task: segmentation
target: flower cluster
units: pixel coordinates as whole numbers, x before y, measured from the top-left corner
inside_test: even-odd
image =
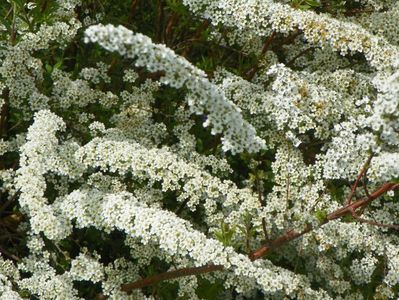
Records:
[[[186,87],[189,91],[186,97],[192,112],[198,114],[202,114],[207,112],[207,119],[203,126],[212,125],[212,134],[218,134],[223,132],[224,136],[222,140],[224,150],[234,153],[245,151],[256,152],[265,148],[265,142],[257,136],[254,128],[244,120],[240,113],[239,108],[225,98],[221,92],[206,79],[206,74],[193,66],[186,60],[178,56],[171,50],[162,45],[156,45],[152,43],[151,39],[141,34],[134,34],[122,26],[116,27],[109,25],[97,25],[89,27],[85,32],[86,36],[86,42],[97,42],[110,51],[118,51],[120,54],[130,58],[137,58],[135,62],[135,66],[145,66],[150,72],[164,71],[165,75],[161,77],[160,82],[176,88]]]

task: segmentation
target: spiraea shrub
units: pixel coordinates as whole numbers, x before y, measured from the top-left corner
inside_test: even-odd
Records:
[[[0,0],[0,299],[398,299],[399,290],[399,2],[394,0],[117,0]]]

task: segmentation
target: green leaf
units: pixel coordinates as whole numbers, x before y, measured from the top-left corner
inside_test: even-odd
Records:
[[[305,3],[311,7],[320,7],[321,5],[318,1],[314,0],[305,0]]]
[[[236,227],[235,226],[231,228],[229,226],[227,223],[222,222],[221,225],[221,230],[215,232],[214,234],[216,239],[220,241],[224,246],[230,246],[231,244],[232,239],[236,231]]]
[[[46,72],[50,74],[51,72],[52,74],[53,68],[51,65],[47,64],[45,64],[45,70],[48,71]]]
[[[318,210],[315,212],[315,216],[319,222],[319,223],[323,223],[326,220],[328,213],[326,210]]]
[[[63,64],[63,62],[64,61],[60,60],[53,66],[53,69],[60,69]]]

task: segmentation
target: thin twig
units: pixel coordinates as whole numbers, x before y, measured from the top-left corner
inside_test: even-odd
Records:
[[[101,293],[99,293],[95,296],[94,300],[104,300],[108,299],[108,297]]]
[[[4,17],[4,20],[8,19],[8,18],[13,10],[13,9],[12,5]]]
[[[8,127],[9,107],[9,90],[7,87],[3,89],[2,93],[2,97],[4,100],[4,102],[1,108],[0,115],[0,138],[6,136],[8,132]]]
[[[280,51],[282,46],[287,44],[291,44],[298,36],[302,34],[302,31],[297,28],[292,33],[280,41],[280,42],[273,45],[272,50],[276,52],[276,51]]]
[[[376,12],[374,9],[353,9],[345,12],[344,15],[350,17],[350,16],[354,16],[358,14],[368,13],[369,14]],[[384,12],[388,10],[389,9],[385,8],[379,11],[377,12]]]
[[[355,211],[352,211],[352,217],[359,222],[364,223],[375,226],[381,227],[394,229],[399,230],[399,225],[391,224],[384,224],[374,221],[362,218],[357,215]]]
[[[8,206],[14,202],[17,196],[18,192],[14,192],[16,193],[4,203],[0,208],[0,216],[8,207]]]
[[[41,14],[45,13],[44,12],[47,8],[48,2],[50,1],[46,0],[45,0],[42,5],[40,11]]]
[[[208,28],[211,23],[210,21],[206,19],[203,23],[199,26],[194,35],[190,40],[196,41],[200,41],[202,33]],[[193,43],[192,43],[187,47],[185,48],[182,54],[183,57],[187,57],[189,55],[193,48]]]
[[[139,289],[163,281],[186,276],[203,274],[222,270],[225,268],[221,265],[206,265],[201,267],[185,268],[166,272],[145,278],[132,283],[124,284],[121,287],[122,291],[129,292],[135,289]],[[388,182],[381,186],[368,196],[364,198],[348,204],[341,208],[336,210],[328,215],[321,223],[320,226],[324,225],[331,221],[342,217],[346,215],[356,215],[356,209],[362,209],[374,200],[389,191],[399,189],[399,184]],[[253,261],[259,259],[268,253],[273,249],[281,246],[311,231],[314,227],[309,223],[302,231],[297,231],[293,229],[288,230],[277,238],[271,241],[249,254],[249,258]],[[364,219],[357,217],[357,220],[376,226],[393,228],[397,228],[396,225],[387,225]],[[367,166],[359,173],[363,174],[357,178],[360,178],[364,174]],[[355,182],[354,186],[358,184],[359,179]],[[353,192],[351,192],[349,198],[353,196]],[[368,160],[368,164],[371,160],[371,156]]]
[[[286,202],[288,203],[290,196],[290,173],[288,173],[287,183],[286,188]]]
[[[131,3],[129,10],[128,23],[130,24],[132,22],[133,18],[134,15],[138,5],[139,4],[139,0],[133,0]]]
[[[261,206],[264,206],[264,202],[262,198],[263,188],[261,184],[263,184],[262,183],[259,178],[258,174],[256,172],[256,180],[257,186],[258,200]],[[266,226],[266,221],[264,216],[262,219],[262,229],[264,233],[266,241],[269,241],[269,238]]]
[[[315,48],[314,47],[311,47],[307,48],[299,53],[288,62],[286,64],[287,67],[289,67],[293,65],[293,64],[296,60],[297,59],[311,50]]]
[[[266,53],[268,50],[276,34],[276,33],[274,30],[269,37],[266,40],[262,49],[262,51],[256,62],[254,66],[252,66],[250,70],[245,73],[247,74],[246,77],[249,82],[254,76],[258,70],[260,61]]]
[[[164,0],[158,0],[158,8],[157,6],[158,11],[158,15],[156,21],[155,28],[156,26],[156,32],[157,42],[161,43],[165,42],[163,40],[162,28],[164,16]]]
[[[367,181],[367,170],[369,169],[366,169],[366,170],[363,177],[363,188],[367,197],[371,196],[370,195],[369,190],[368,192]]]
[[[359,183],[361,179],[365,174],[370,164],[370,163],[373,156],[372,153],[368,158],[366,162],[363,166],[359,174],[356,179],[356,180],[351,189],[351,192],[347,200],[347,204],[350,204],[355,193]]]
[[[16,10],[17,8],[17,4],[13,3],[13,15],[11,28],[10,41],[11,45],[15,45],[16,39],[17,30],[16,29],[16,18],[17,14]]]
[[[250,230],[251,228],[250,223],[247,223],[246,226],[246,251],[248,254],[252,252],[252,250],[250,244]]]
[[[179,19],[179,15],[177,13],[173,13],[169,18],[167,22],[166,29],[165,27],[164,40],[166,45],[171,45],[172,43],[173,32],[173,28],[174,28]]]
[[[122,291],[129,292],[135,289],[139,289],[163,281],[187,276],[204,274],[216,271],[220,271],[225,268],[221,265],[206,265],[201,267],[185,268],[166,272],[139,280],[132,283],[124,284],[121,287]],[[384,184],[370,195],[370,197],[359,200],[350,204],[327,215],[327,216],[320,226],[348,214],[352,214],[357,208],[362,207],[388,191],[392,190],[399,189],[399,184],[391,183],[390,182]],[[309,232],[313,229],[312,225],[308,224],[303,231],[297,231],[293,229],[287,231],[282,235],[248,255],[252,261],[256,260],[267,254],[270,250],[283,245]],[[365,220],[369,224],[377,226],[390,227],[392,228],[392,225],[384,225],[376,222]]]
[[[180,215],[180,214],[183,210],[187,204],[189,200],[189,198],[186,199],[182,202],[181,203],[177,209],[176,209],[175,213],[176,215]]]
[[[17,256],[6,250],[2,247],[0,245],[0,254],[1,254],[16,261],[20,261],[21,259]]]
[[[122,291],[129,292],[135,289],[139,289],[144,287],[158,283],[158,282],[177,278],[187,276],[194,275],[198,275],[223,270],[223,265],[206,265],[206,266],[187,268],[180,269],[166,272],[145,278],[132,283],[124,284],[121,287]]]

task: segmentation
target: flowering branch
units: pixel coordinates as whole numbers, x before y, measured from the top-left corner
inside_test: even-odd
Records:
[[[340,218],[346,215],[352,215],[359,208],[363,208],[380,196],[389,191],[399,189],[399,184],[389,182],[384,184],[376,190],[368,197],[366,197],[355,202],[350,203],[339,209],[327,215],[327,217],[321,222],[320,226],[324,225],[330,221]],[[313,225],[308,224],[303,231],[297,231],[293,229],[288,230],[282,235],[277,238],[266,245],[264,245],[250,254],[251,260],[255,260],[260,258],[268,253],[273,249],[280,246],[305,234],[309,232],[313,229]],[[371,222],[366,222],[373,225],[377,225],[377,223],[371,223]]]
[[[370,155],[357,177],[346,202],[345,206],[327,215],[325,219],[321,222],[320,226],[326,224],[330,221],[340,218],[346,215],[352,215],[357,221],[376,226],[398,229],[399,226],[393,225],[387,225],[361,218],[356,213],[356,209],[363,209],[374,200],[388,191],[399,189],[399,184],[389,182],[384,184],[371,194],[357,201],[353,202],[351,201],[353,196],[360,181],[365,175],[372,158],[372,155]],[[203,274],[216,271],[220,271],[225,268],[221,265],[204,265],[206,266],[191,268],[185,268],[166,272],[139,280],[135,282],[122,285],[122,291],[128,292],[163,281],[186,276]],[[282,235],[249,254],[249,258],[253,261],[259,259],[264,256],[272,250],[281,246],[309,232],[315,228],[312,225],[308,224],[303,231],[297,231],[293,229],[287,231]]]
[[[137,59],[135,63],[137,67],[145,66],[150,72],[165,71],[165,76],[160,77],[160,82],[175,88],[181,88],[184,86],[190,91],[186,97],[192,113],[201,114],[207,113],[207,118],[203,125],[206,127],[212,125],[212,135],[224,133],[222,141],[224,151],[230,151],[234,154],[246,151],[254,153],[266,148],[266,144],[264,140],[257,136],[255,128],[244,119],[239,108],[233,102],[229,101],[223,93],[206,78],[206,74],[201,70],[194,66],[185,59],[176,55],[172,50],[162,45],[158,45],[153,43],[150,38],[141,34],[135,34],[129,30],[122,26],[115,27],[112,25],[95,25],[89,27],[85,33],[85,42],[96,42],[109,51],[116,51],[129,58]]]
[[[191,268],[187,268],[166,272],[139,280],[135,282],[122,285],[122,291],[128,292],[134,289],[138,289],[162,281],[186,276],[203,274],[216,271],[220,271],[224,269],[222,265],[204,265],[206,266]],[[390,182],[384,184],[369,196],[355,202],[350,203],[339,209],[327,215],[327,217],[322,221],[321,226],[331,221],[342,217],[346,215],[353,215],[357,208],[362,208],[374,200],[388,191],[399,189],[399,184],[391,183]],[[281,246],[288,242],[293,240],[309,232],[314,229],[312,225],[307,225],[303,231],[297,231],[293,229],[287,231],[282,235],[265,245],[250,254],[249,256],[252,261],[256,260],[264,256],[273,249]],[[366,220],[359,218],[355,218],[362,222],[377,226],[393,228],[397,228],[397,226],[380,224],[376,222]],[[364,169],[360,172],[364,174]]]

